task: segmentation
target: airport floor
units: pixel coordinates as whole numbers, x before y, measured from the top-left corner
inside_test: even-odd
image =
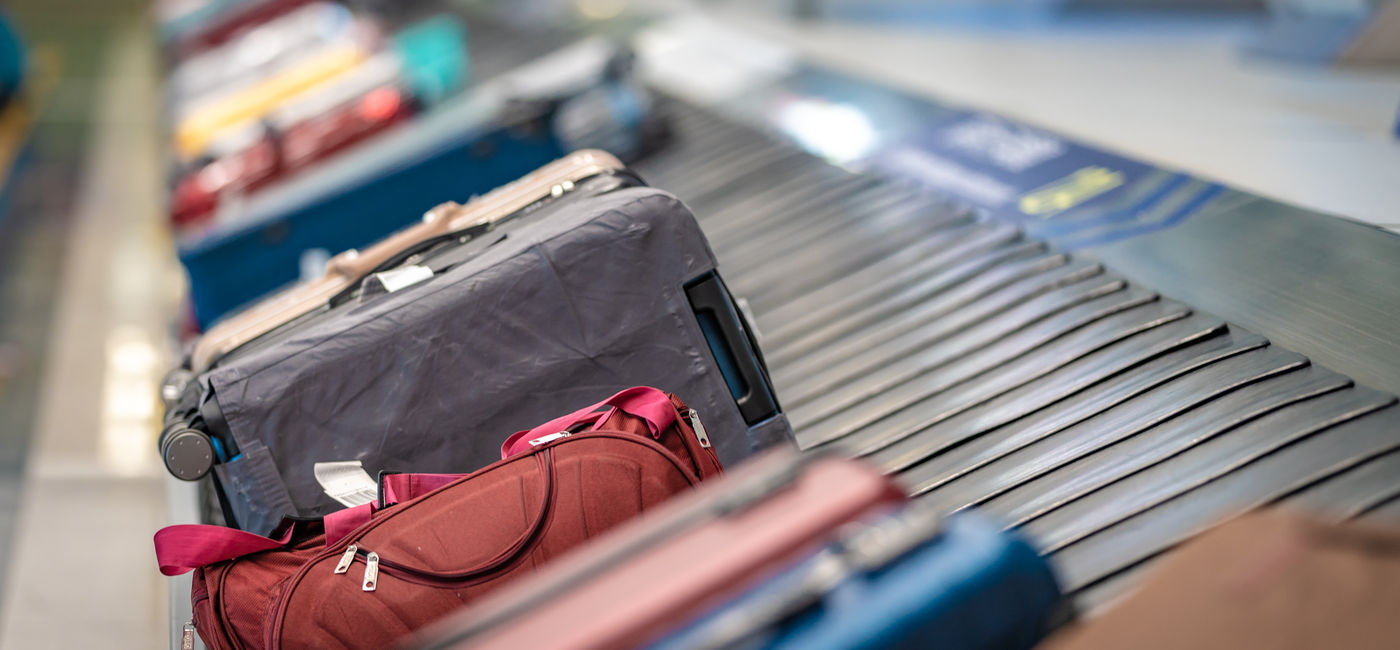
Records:
[[[153,452],[158,416],[155,388],[172,350],[171,325],[181,288],[170,240],[161,223],[158,82],[151,30],[138,3],[33,3],[16,11],[19,22],[45,31],[62,67],[42,101],[27,164],[13,184],[4,222],[4,327],[5,373],[0,380],[3,457],[0,475],[0,547],[7,554],[0,618],[0,648],[34,648],[64,646],[150,649],[162,645],[167,612],[165,579],[150,568],[151,532],[164,521],[163,477]]]
[[[152,562],[150,534],[167,520],[167,480],[154,453],[159,414],[156,385],[175,353],[173,334],[183,283],[162,218],[158,61],[140,1],[85,3],[78,0],[15,2],[14,13],[61,63],[42,103],[24,168],[7,192],[0,220],[0,559],[0,648],[80,647],[151,648],[165,645],[168,587]],[[876,27],[792,24],[731,2],[717,16],[782,44],[803,56],[921,93],[1013,116],[1130,155],[1192,171],[1276,198],[1400,230],[1393,206],[1400,203],[1400,143],[1389,135],[1400,99],[1400,73],[1372,71],[1344,72],[1246,61],[1237,56],[1224,29],[1190,29],[1143,39],[1117,32],[1071,35],[932,33]]]

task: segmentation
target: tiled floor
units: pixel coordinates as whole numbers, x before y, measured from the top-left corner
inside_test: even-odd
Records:
[[[41,259],[17,260],[29,276],[7,276],[7,290],[29,294],[26,312],[7,318],[18,338],[25,326],[44,330],[23,335],[26,357],[43,364],[30,366],[5,389],[7,444],[20,449],[25,419],[33,425],[22,479],[7,465],[0,486],[20,484],[15,525],[4,527],[11,541],[0,622],[0,648],[72,647],[151,648],[165,645],[166,583],[151,567],[151,532],[165,521],[162,478],[153,449],[158,417],[155,387],[170,357],[169,332],[180,290],[170,242],[159,221],[158,88],[150,30],[136,10],[110,11],[105,25],[87,25],[104,52],[89,78],[70,70],[51,99],[48,129],[81,145],[83,164],[73,166],[47,190],[72,194],[22,217],[47,220],[23,231],[23,254]],[[42,182],[31,175],[22,177],[28,190]],[[56,146],[40,138],[35,148]]]

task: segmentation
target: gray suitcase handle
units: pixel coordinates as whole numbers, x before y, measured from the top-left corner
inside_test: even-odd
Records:
[[[688,283],[685,287],[686,294],[716,362],[745,422],[750,425],[764,421],[780,412],[765,363],[752,332],[719,275],[712,271]]]

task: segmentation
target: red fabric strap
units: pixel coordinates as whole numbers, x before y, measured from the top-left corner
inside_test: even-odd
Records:
[[[159,568],[164,575],[171,576],[182,574],[202,566],[262,551],[285,547],[291,540],[293,531],[290,527],[285,535],[277,539],[265,537],[237,529],[219,526],[187,524],[167,526],[156,532],[154,542]],[[392,504],[410,500],[439,488],[466,475],[462,474],[396,474],[385,477],[385,504]],[[378,508],[375,502],[334,512],[323,517],[326,546],[332,546],[369,521]]]
[[[199,567],[262,551],[285,547],[291,540],[294,530],[290,528],[282,537],[274,539],[232,528],[208,525],[185,524],[168,526],[155,533],[154,544],[160,571],[167,576],[179,575]],[[467,474],[405,474],[386,475],[384,503],[391,504],[407,501],[437,489],[462,477]],[[346,508],[323,517],[326,546],[333,546],[371,519],[378,505],[370,503],[355,507]]]
[[[461,478],[468,474],[448,474],[404,473],[385,475],[382,483],[383,501],[387,505],[408,501],[433,491]]]
[[[530,449],[529,441],[548,435],[565,431],[576,425],[592,421],[592,427],[597,427],[618,411],[640,418],[645,421],[653,437],[659,438],[662,431],[673,425],[676,418],[675,408],[666,393],[656,388],[639,386],[623,390],[605,400],[525,431],[520,431],[508,437],[501,447],[503,459]],[[603,407],[613,407],[603,415],[594,412]]]
[[[286,533],[279,539],[268,538],[237,529],[208,525],[186,524],[168,526],[156,532],[154,539],[156,553],[161,573],[168,576],[178,575],[206,565],[258,552],[285,546],[292,538],[293,528],[289,527]]]
[[[350,533],[371,519],[373,514],[377,509],[377,504],[373,502],[346,508],[326,515],[322,518],[325,534],[325,545],[329,547],[334,545],[343,539]]]

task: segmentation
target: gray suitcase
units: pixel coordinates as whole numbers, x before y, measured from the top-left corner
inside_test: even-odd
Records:
[[[570,405],[584,406],[630,385],[652,385],[682,396],[700,415],[722,461],[729,466],[762,448],[792,444],[793,434],[775,398],[754,334],[717,273],[715,258],[692,213],[672,195],[647,187],[627,170],[605,171],[567,188],[556,188],[528,207],[489,226],[420,244],[378,268],[354,289],[224,355],[201,373],[174,372],[166,387],[167,417],[160,447],[169,467],[179,478],[198,478],[202,472],[180,472],[172,463],[208,454],[227,524],[265,535],[288,519],[320,517],[343,506],[327,494],[312,472],[316,462],[359,461],[370,476],[386,471],[467,472],[497,461],[502,438]],[[408,266],[426,277],[399,289],[397,276]]]

